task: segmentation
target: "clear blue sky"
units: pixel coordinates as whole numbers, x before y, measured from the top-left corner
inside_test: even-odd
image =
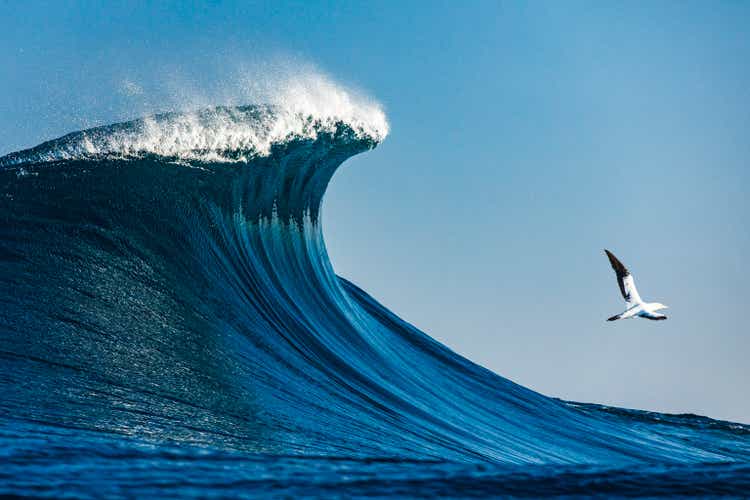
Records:
[[[697,413],[750,423],[750,332],[748,326],[750,233],[748,229],[750,178],[750,4],[743,2],[283,2],[127,3],[121,7],[97,2],[0,2],[0,154],[26,147],[73,130],[158,110],[166,97],[202,91],[208,104],[221,104],[223,87],[236,66],[261,67],[264,61],[283,56],[313,63],[346,84],[358,86],[385,104],[392,134],[377,150],[349,161],[335,178],[324,206],[325,231],[334,267],[405,318],[459,352],[509,378],[552,396],[648,409]],[[642,296],[671,305],[667,322],[634,321],[607,323],[603,320],[624,308],[603,248],[612,249],[634,273]],[[137,97],[125,90],[129,81],[144,89]]]

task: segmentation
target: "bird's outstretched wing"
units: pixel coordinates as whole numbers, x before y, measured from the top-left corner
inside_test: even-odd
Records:
[[[605,249],[605,252],[616,274],[619,287],[626,302],[630,305],[641,303],[641,299],[635,286],[634,279],[633,277],[624,265],[609,251]]]

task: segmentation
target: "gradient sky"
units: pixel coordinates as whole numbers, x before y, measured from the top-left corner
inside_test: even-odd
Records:
[[[90,2],[0,2],[0,154],[20,149],[70,131],[157,111],[166,94],[174,100],[203,88],[207,104],[219,104],[233,66],[261,67],[264,60],[281,57],[313,63],[340,81],[361,88],[384,104],[391,123],[391,135],[380,147],[345,164],[334,179],[324,206],[325,233],[334,267],[406,319],[460,353],[506,377],[551,396],[637,408],[702,414],[750,423],[750,339],[748,326],[750,233],[748,226],[750,183],[750,4],[743,2],[317,2],[129,2],[121,7]],[[633,272],[642,297],[671,305],[666,323],[637,320],[608,323],[604,319],[624,309],[613,274],[601,249],[610,248]]]

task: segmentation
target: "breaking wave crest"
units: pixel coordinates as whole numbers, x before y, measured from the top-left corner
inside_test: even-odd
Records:
[[[388,125],[383,112],[375,104],[360,110],[347,102],[339,112],[317,115],[307,114],[305,110],[271,105],[235,107],[218,107],[187,113],[164,113],[125,123],[95,128],[70,134],[31,149],[9,155],[0,160],[0,167],[30,162],[37,163],[65,160],[80,160],[104,157],[135,158],[151,155],[174,159],[207,162],[246,162],[255,157],[270,155],[272,146],[298,140],[315,140],[319,134],[333,134],[341,127],[346,127],[355,137],[376,143],[382,141],[388,133]]]

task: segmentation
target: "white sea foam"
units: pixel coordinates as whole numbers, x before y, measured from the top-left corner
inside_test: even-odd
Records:
[[[13,154],[0,160],[0,164],[16,164],[29,161],[49,161],[85,158],[103,155],[129,157],[156,155],[187,160],[226,162],[244,161],[250,157],[268,155],[273,145],[285,142],[293,138],[316,138],[321,132],[334,132],[342,123],[350,128],[357,137],[379,142],[387,135],[389,128],[384,111],[377,102],[344,88],[319,73],[308,73],[265,84],[263,92],[249,92],[246,98],[258,100],[262,106],[230,107],[222,106],[194,111],[154,115],[125,124],[92,129],[76,133],[27,151]]]

